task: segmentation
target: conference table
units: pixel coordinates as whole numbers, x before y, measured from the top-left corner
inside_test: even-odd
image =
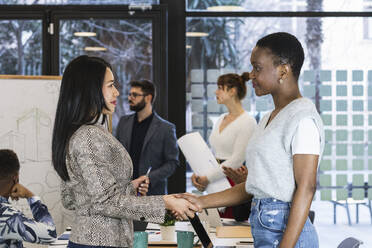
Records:
[[[190,223],[186,221],[187,222],[176,222],[176,230],[173,244],[170,242],[165,242],[162,245],[162,239],[161,237],[159,225],[151,223],[148,224],[146,231],[149,235],[148,237],[149,243],[149,247],[159,248],[172,247],[176,247],[176,231],[194,231]],[[228,247],[249,248],[253,248],[253,238],[249,237],[233,238],[226,238],[216,237],[216,228],[209,228],[209,236],[215,248],[216,247],[226,248]],[[65,248],[67,247],[70,231],[66,231],[61,235],[60,235],[58,240],[50,244],[48,248]],[[230,223],[228,224],[230,227],[232,220],[226,220],[224,219],[223,223]],[[198,241],[198,237],[196,235],[194,241],[195,244]],[[200,242],[199,242],[197,247],[201,247]]]

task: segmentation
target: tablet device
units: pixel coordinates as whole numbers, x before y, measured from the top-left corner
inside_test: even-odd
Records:
[[[223,225],[222,221],[218,212],[217,208],[213,208],[209,209],[203,209],[203,210],[199,215],[199,217],[201,221],[205,221],[209,223],[210,227],[217,228],[215,227],[221,226]]]
[[[196,215],[195,213],[194,218],[189,218],[190,222],[192,225],[200,240],[204,248],[212,248],[213,246],[213,245],[210,238],[209,237],[197,214]]]

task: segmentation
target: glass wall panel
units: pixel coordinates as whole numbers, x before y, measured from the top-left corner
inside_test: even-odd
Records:
[[[113,119],[113,128],[115,128],[120,117],[128,113],[129,109],[127,101],[128,88],[127,85],[131,80],[148,79],[152,80],[152,58],[153,54],[152,47],[152,21],[147,19],[114,20],[91,19],[87,20],[60,20],[60,73],[62,74],[65,67],[72,59],[80,55],[86,54],[90,56],[96,56],[101,57],[108,61],[113,67],[118,79],[120,95],[118,99],[118,104]]]
[[[186,48],[187,60],[187,105],[186,110],[187,132],[200,132],[203,138],[207,141],[216,117],[225,112],[224,106],[219,106],[216,102],[214,91],[218,76],[228,72],[235,72],[240,74],[245,71],[251,71],[250,58],[252,49],[259,38],[269,33],[281,31],[289,32],[297,36],[303,45],[305,52],[305,61],[299,81],[300,89],[303,95],[311,99],[316,105],[323,119],[326,135],[326,144],[323,156],[323,162],[320,167],[319,175],[323,175],[327,183],[320,184],[316,198],[326,200],[355,198],[354,200],[360,199],[361,195],[360,190],[367,192],[368,186],[367,177],[362,178],[358,176],[358,185],[354,184],[353,178],[354,174],[372,174],[370,166],[372,157],[372,145],[370,139],[372,99],[372,67],[370,63],[371,57],[370,53],[366,52],[372,50],[372,43],[362,34],[366,28],[366,18],[360,17],[337,18],[331,17],[320,18],[290,17],[249,17],[245,18],[187,18],[187,44]],[[249,93],[244,101],[244,108],[258,120],[274,107],[270,96],[256,97],[249,81],[248,88]],[[337,193],[335,189],[340,188],[335,179],[340,170],[347,176],[347,182],[345,188]],[[365,185],[360,185],[364,179]],[[353,191],[356,186],[359,191]]]
[[[42,20],[0,20],[0,74],[32,75],[42,75]]]
[[[354,11],[370,11],[371,1],[367,0],[352,1],[348,0],[321,0],[323,1],[315,0],[267,0],[263,1],[251,0],[187,0],[186,6],[188,11],[221,11],[225,12],[244,11],[298,11],[343,11],[347,12]]]
[[[186,132],[200,132],[207,143],[214,123],[219,115],[227,111],[223,106],[217,104],[214,93],[218,76],[228,72],[240,73],[251,70],[250,58],[252,49],[259,38],[272,32],[285,31],[296,35],[302,43],[305,53],[305,60],[299,80],[299,84],[302,95],[311,99],[316,105],[323,121],[325,130],[325,147],[321,163],[318,169],[317,188],[311,208],[315,213],[315,224],[319,237],[321,247],[333,247],[345,237],[343,230],[349,230],[367,246],[372,246],[372,241],[370,237],[372,188],[372,78],[371,52],[372,48],[371,37],[372,17],[328,17],[320,18],[292,17],[254,17],[238,18],[226,17],[222,18],[190,17],[187,21],[186,46],[186,100]],[[274,108],[271,96],[257,97],[248,81],[248,93],[242,105],[258,122],[264,114]],[[188,168],[187,179],[187,192],[195,190],[191,183],[192,171]],[[262,4],[271,1],[253,1]],[[268,11],[273,4],[264,8]],[[280,1],[289,3],[293,1]],[[342,1],[348,7],[346,1]]]

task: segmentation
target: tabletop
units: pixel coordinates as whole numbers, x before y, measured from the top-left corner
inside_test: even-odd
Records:
[[[167,247],[176,247],[176,231],[194,231],[191,225],[188,221],[183,222],[176,222],[176,230],[173,245],[168,245],[160,246],[159,244],[162,240],[160,232],[160,228],[158,224],[149,223],[147,227],[146,231],[149,235],[148,237],[149,243],[149,247],[157,243],[156,248]],[[253,248],[253,238],[248,237],[240,238],[222,238],[216,237],[216,228],[210,228],[208,233],[211,240],[215,248],[216,247],[225,248],[230,247],[249,248]],[[49,248],[63,248],[67,247],[69,235],[70,235],[70,231],[66,231],[61,235],[60,235],[58,240],[49,245]],[[195,235],[195,243],[198,241],[198,237]]]

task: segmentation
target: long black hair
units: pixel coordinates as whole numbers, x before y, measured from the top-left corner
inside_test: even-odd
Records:
[[[63,74],[54,125],[52,143],[52,159],[53,165],[59,176],[65,181],[70,180],[66,166],[66,157],[69,141],[71,137],[78,128],[85,124],[96,124],[102,113],[103,108],[107,109],[102,91],[103,82],[107,68],[111,69],[111,65],[101,58],[83,55],[72,60],[67,66]],[[107,119],[104,114],[103,122]]]

